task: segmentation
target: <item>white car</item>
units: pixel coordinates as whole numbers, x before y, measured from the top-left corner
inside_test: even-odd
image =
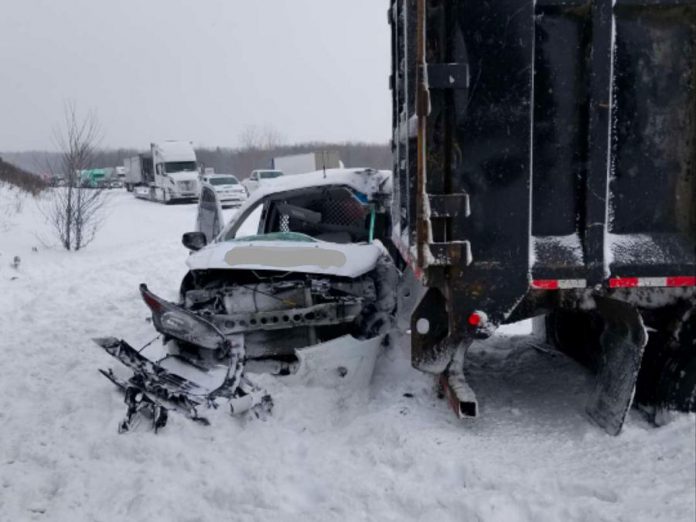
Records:
[[[334,169],[325,178],[314,173],[289,176],[256,190],[227,225],[208,186],[203,188],[195,232],[185,234],[182,243],[194,253],[186,260],[190,271],[182,283],[179,307],[212,320],[224,334],[241,334],[248,367],[272,363],[280,373],[295,373],[306,349],[315,354],[324,344],[339,349],[347,343],[367,344],[376,350],[393,326],[398,273],[389,253],[382,243],[389,237],[391,194],[391,172],[365,169]],[[199,359],[204,359],[194,335],[187,338],[187,346],[197,345]]]
[[[277,170],[254,170],[249,177],[242,182],[246,189],[248,194],[250,194],[266,184],[270,181],[280,177],[284,176],[284,172]]]
[[[167,356],[157,361],[147,359],[124,341],[113,338],[97,339],[100,346],[135,372],[127,382],[109,370],[101,372],[125,391],[129,412],[120,429],[127,430],[136,412],[148,407],[156,429],[166,423],[163,407],[179,410],[192,419],[202,421],[197,410],[216,405],[224,399],[235,414],[254,408],[269,409],[273,402],[266,392],[249,381],[246,373],[269,373],[304,384],[347,390],[363,389],[369,384],[378,354],[395,327],[399,271],[383,242],[389,237],[392,182],[390,172],[365,169],[334,169],[326,178],[315,173],[289,176],[255,191],[226,226],[216,191],[207,183],[202,184],[196,231],[184,234],[181,242],[193,253],[186,259],[189,270],[181,283],[179,303],[165,301],[141,284],[141,295],[152,313],[153,324],[166,343]]]
[[[241,206],[247,199],[247,192],[245,188],[234,175],[217,173],[215,174],[206,174],[201,177],[201,181],[208,184],[213,187],[218,199],[223,207],[229,206],[236,207]]]

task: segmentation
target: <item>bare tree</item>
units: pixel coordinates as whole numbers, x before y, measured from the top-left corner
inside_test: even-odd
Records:
[[[246,126],[242,131],[239,136],[239,141],[241,149],[246,150],[251,150],[259,148],[259,141],[260,143],[259,135],[259,131],[258,127],[254,126]]]
[[[265,150],[269,150],[277,148],[284,144],[285,140],[282,134],[276,129],[272,125],[267,125],[262,128],[261,134],[261,138],[262,148]]]
[[[102,188],[88,188],[84,186],[82,175],[84,170],[94,167],[95,152],[100,138],[100,128],[96,115],[91,111],[84,117],[79,116],[74,103],[65,103],[63,128],[55,130],[54,136],[61,153],[61,169],[66,181],[66,186],[52,190],[43,209],[44,213],[65,250],[80,250],[93,240],[102,221],[105,200]]]
[[[282,145],[284,141],[283,137],[280,132],[271,125],[267,125],[260,127],[251,125],[246,127],[240,134],[239,141],[242,149],[251,150],[268,150],[276,148]]]
[[[234,151],[235,159],[232,164],[236,174],[246,177],[253,169],[266,168],[270,168],[272,163],[273,151],[280,147],[284,141],[282,135],[274,128],[270,124],[263,127],[253,126],[247,126],[240,134],[239,139],[240,147]]]

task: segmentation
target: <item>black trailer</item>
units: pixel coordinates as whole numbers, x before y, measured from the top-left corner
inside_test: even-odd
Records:
[[[393,138],[395,187],[393,242],[427,290],[411,318],[413,365],[447,377],[461,415],[466,413],[468,395],[461,368],[464,352],[473,339],[489,337],[499,325],[546,314],[549,340],[598,370],[597,388],[588,405],[588,413],[610,433],[619,433],[638,381],[638,400],[664,408],[696,410],[696,4],[694,0],[393,0],[389,14],[392,31]]]

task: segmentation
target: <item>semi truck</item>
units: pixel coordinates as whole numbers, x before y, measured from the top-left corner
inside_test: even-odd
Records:
[[[107,177],[107,169],[95,168],[93,169],[85,169],[80,171],[79,182],[81,187],[86,188],[102,188]]]
[[[124,160],[124,167],[126,175],[125,185],[128,191],[133,192],[136,197],[164,203],[180,201],[197,201],[200,193],[199,174],[199,169],[193,144],[186,141],[165,141],[157,143],[151,143],[149,151]]]
[[[391,2],[394,189],[391,237],[414,284],[400,289],[400,300],[411,308],[412,365],[436,376],[459,417],[477,415],[476,396],[466,380],[466,351],[474,340],[490,337],[499,326],[531,318],[546,326],[547,341],[595,371],[597,383],[587,402],[587,414],[610,434],[619,434],[630,406],[640,404],[656,424],[665,410],[696,411],[696,2],[691,0],[395,0]]]
[[[313,172],[326,169],[343,168],[338,152],[323,151],[321,152],[314,152],[284,156],[273,158],[273,169],[281,171],[286,175],[290,175]]]

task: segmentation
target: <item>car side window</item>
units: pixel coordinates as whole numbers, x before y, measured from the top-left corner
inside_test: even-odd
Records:
[[[201,192],[201,202],[208,204],[207,209],[210,210],[215,210],[215,196],[214,192],[205,186]]]
[[[259,233],[260,223],[264,206],[264,203],[258,203],[247,215],[226,233],[224,240],[231,240],[237,238],[241,238],[255,235]]]

